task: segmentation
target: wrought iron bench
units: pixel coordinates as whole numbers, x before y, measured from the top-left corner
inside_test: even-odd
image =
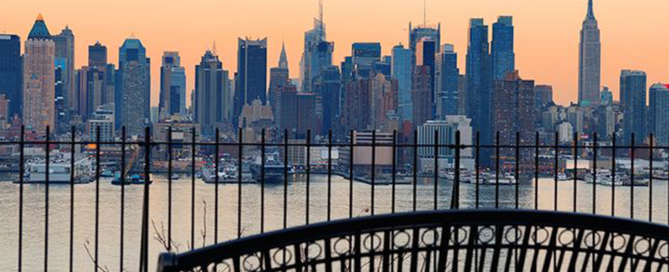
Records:
[[[164,253],[159,257],[158,271],[307,271],[380,271],[424,271],[660,271],[669,271],[669,226],[604,216],[574,213],[516,210],[448,210],[384,215],[335,221],[304,226],[243,238],[179,254]]]

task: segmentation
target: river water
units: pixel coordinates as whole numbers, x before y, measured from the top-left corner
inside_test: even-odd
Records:
[[[596,199],[595,212],[610,215],[614,206],[615,216],[630,217],[633,209],[634,219],[649,220],[652,198],[652,222],[667,223],[669,184],[665,181],[653,181],[652,197],[650,187],[637,187],[632,190],[628,187],[615,187],[615,205],[611,204],[613,188],[598,185],[595,192],[593,186],[579,181],[576,186],[576,211],[593,213],[593,199]],[[99,205],[99,264],[111,271],[120,271],[120,231],[121,187],[112,185],[108,179],[101,179],[100,184]],[[23,265],[24,271],[44,271],[45,206],[45,185],[24,185]],[[51,185],[49,189],[48,271],[65,271],[69,270],[70,190],[69,185]],[[296,226],[306,224],[306,196],[309,191],[309,223],[327,221],[328,176],[314,175],[307,186],[305,177],[297,177],[287,188],[288,209],[287,226]],[[93,270],[94,264],[86,249],[93,253],[95,242],[95,183],[75,186],[74,239],[74,271]],[[18,263],[18,237],[19,185],[0,181],[0,271],[16,271]],[[123,248],[124,252],[123,262],[125,271],[138,271],[139,261],[143,186],[126,186],[124,207],[125,215]],[[179,252],[187,251],[191,235],[191,179],[187,177],[172,182],[172,238]],[[153,176],[150,194],[150,218],[153,223],[150,232],[149,270],[154,272],[158,254],[166,250],[156,239],[160,233],[167,233],[168,195],[168,182],[165,176]],[[195,247],[214,243],[215,186],[197,179],[195,185]],[[353,188],[353,216],[364,216],[391,212],[392,186],[374,186],[374,209],[371,208],[371,185],[355,182]],[[238,225],[238,185],[219,185],[219,215],[218,242],[236,238]],[[245,183],[242,187],[242,236],[260,233],[261,203],[261,185]],[[538,194],[538,209],[555,210],[555,182],[551,179],[539,179],[537,191],[534,182],[519,185],[518,206],[525,209],[535,209],[535,194]],[[283,228],[283,210],[284,188],[282,184],[265,187],[265,231]],[[494,186],[479,186],[479,207],[495,208],[497,198],[500,208],[512,208],[516,206],[516,186],[501,186],[497,196]],[[349,217],[349,181],[337,176],[331,179],[331,219],[340,219]],[[418,210],[434,209],[434,184],[432,179],[421,179],[416,186],[416,206]],[[557,184],[557,210],[574,211],[574,181],[564,181]],[[396,212],[411,211],[414,205],[414,185],[396,185]],[[452,182],[443,180],[437,184],[437,208],[449,209],[452,190]],[[461,184],[460,208],[476,208],[476,185]]]

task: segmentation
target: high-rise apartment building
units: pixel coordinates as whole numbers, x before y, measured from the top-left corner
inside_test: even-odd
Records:
[[[413,52],[411,49],[407,48],[400,44],[392,48],[392,60],[391,71],[392,77],[398,81],[398,113],[400,118],[400,122],[408,121],[411,122],[413,112],[411,99],[412,79],[412,75],[413,65],[412,67]]]
[[[500,16],[495,24],[493,23],[491,52],[492,70],[493,80],[501,80],[505,78],[506,74],[513,72],[515,69],[514,36],[513,18],[510,16]]]

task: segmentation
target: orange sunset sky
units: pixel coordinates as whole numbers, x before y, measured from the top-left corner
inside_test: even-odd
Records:
[[[175,50],[180,52],[187,74],[188,94],[194,86],[194,67],[204,52],[216,41],[218,53],[225,69],[233,73],[236,69],[237,37],[269,37],[268,68],[276,65],[282,41],[286,43],[292,77],[298,76],[303,44],[303,33],[312,27],[313,19],[318,13],[318,0],[113,0],[109,1],[71,0],[2,0],[0,31],[19,35],[25,39],[38,13],[42,13],[52,34],[57,34],[67,23],[76,36],[76,68],[87,62],[87,46],[99,41],[109,48],[109,61],[117,64],[118,48],[126,37],[134,33],[143,43],[152,62],[152,104],[156,105],[159,91],[159,65],[163,51]],[[459,56],[459,67],[464,74],[468,18],[482,17],[490,27],[498,15],[513,15],[516,34],[516,65],[523,78],[536,80],[537,84],[550,84],[554,86],[554,95],[557,103],[566,104],[577,99],[578,44],[580,27],[586,13],[587,0],[427,0],[427,20],[429,24],[442,23],[442,43],[453,43]],[[619,87],[618,79],[621,69],[639,69],[648,73],[648,84],[669,81],[669,0],[595,0],[595,13],[602,31],[602,85],[612,88],[616,101]],[[423,22],[423,0],[325,0],[325,18],[329,40],[335,41],[334,61],[336,65],[351,52],[351,43],[378,41],[382,43],[384,54],[390,54],[390,48],[399,43],[407,43],[409,21],[419,24]]]

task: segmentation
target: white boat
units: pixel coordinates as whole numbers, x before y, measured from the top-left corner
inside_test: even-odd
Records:
[[[94,165],[93,160],[85,156],[80,156],[75,159],[73,173],[72,170],[72,164],[69,156],[57,156],[50,159],[48,167],[48,182],[55,184],[68,184],[72,182],[77,183],[90,183],[94,177]],[[38,160],[26,162],[26,170],[23,182],[28,183],[47,183],[47,167],[45,159],[36,159]],[[74,181],[70,180],[73,175],[74,177]]]
[[[584,181],[587,183],[591,184],[595,183],[599,185],[610,186],[622,186],[624,178],[622,176],[616,175],[615,182],[613,178],[610,171],[606,169],[598,169],[595,174],[591,172],[586,174]]]
[[[558,173],[557,176],[558,181],[568,181],[570,180],[568,176],[564,173]]]

